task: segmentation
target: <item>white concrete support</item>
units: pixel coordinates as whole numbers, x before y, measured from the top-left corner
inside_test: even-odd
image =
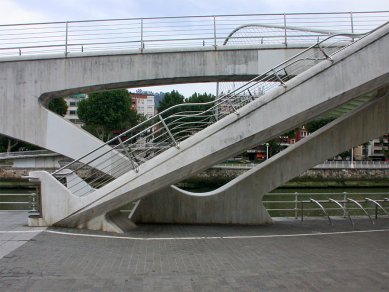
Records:
[[[221,224],[266,224],[272,221],[261,201],[264,195],[326,159],[346,150],[385,133],[389,132],[389,92],[387,95],[376,98],[360,108],[334,121],[276,155],[248,171],[217,190],[205,193],[196,193],[185,191],[175,187],[171,187],[155,192],[142,200],[132,219],[136,223],[167,223],[210,224],[214,223]]]
[[[108,89],[132,87],[144,85],[215,81],[220,80],[247,80],[257,75],[270,67],[282,62],[284,58],[294,54],[299,49],[277,49],[278,54],[273,54],[273,58],[268,58],[266,52],[262,53],[256,49],[251,48],[242,50],[230,49],[216,52],[208,50],[192,51],[163,52],[144,54],[124,54],[119,52],[103,55],[83,54],[79,56],[65,58],[42,56],[34,56],[0,61],[0,133],[37,145],[72,158],[77,158],[100,145],[100,141],[57,115],[45,109],[41,104],[46,105],[50,99],[74,93],[94,91]]]
[[[77,226],[111,210],[115,210],[126,203],[134,201],[182,180],[244,150],[265,142],[321,114],[355,98],[378,89],[389,83],[389,58],[387,58],[387,48],[389,41],[389,24],[332,57],[332,61],[325,61],[315,66],[286,83],[286,88],[280,87],[273,90],[249,104],[239,109],[239,115],[231,114],[200,132],[180,143],[180,149],[172,148],[141,165],[137,173],[131,171],[87,196],[83,197],[79,204],[67,206],[68,213],[56,214],[58,221],[54,224],[62,226]]]
[[[192,50],[150,52],[146,54],[140,54],[118,52],[99,54],[85,53],[66,58],[55,56],[32,56],[4,59],[0,60],[0,133],[42,147],[71,158],[76,159],[103,144],[100,140],[46,109],[41,105],[47,105],[50,99],[76,93],[118,88],[135,87],[149,85],[232,80],[248,80],[285,60],[301,50],[301,48],[294,48],[288,49],[276,47],[263,50],[253,47],[239,49],[231,47],[217,51],[199,48]],[[98,167],[106,172],[111,171],[105,167],[111,163],[107,159],[107,163]],[[99,164],[98,160],[94,165]]]

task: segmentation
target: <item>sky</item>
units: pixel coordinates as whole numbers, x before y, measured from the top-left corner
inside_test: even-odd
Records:
[[[8,24],[40,22],[80,20],[128,18],[172,16],[186,16],[231,14],[266,13],[318,12],[381,11],[389,11],[389,0],[269,0],[151,0],[34,0],[0,0],[0,24]],[[197,84],[196,86],[190,85],[178,85],[143,89],[156,92],[176,89],[186,96],[191,95],[194,91],[215,93],[215,84]]]

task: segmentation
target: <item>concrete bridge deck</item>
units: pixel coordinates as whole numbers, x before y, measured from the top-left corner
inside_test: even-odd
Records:
[[[3,220],[10,217],[9,212],[0,212],[0,248],[5,240],[14,244],[16,249],[0,258],[0,290],[5,291],[207,291],[376,291],[385,290],[389,282],[388,263],[389,219],[379,219],[374,226],[364,219],[357,220],[354,230],[346,219],[336,220],[332,227],[323,219],[311,219],[302,223],[297,220],[276,220],[272,226],[222,226],[142,225],[134,231],[121,235],[86,230],[51,228],[23,239],[21,244],[21,236],[31,235],[31,228],[25,227],[25,213],[12,213],[12,220]],[[6,231],[21,231],[11,234]]]

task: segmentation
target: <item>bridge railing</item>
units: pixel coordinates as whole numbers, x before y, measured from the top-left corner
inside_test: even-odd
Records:
[[[265,195],[263,199],[264,206],[272,217],[294,217],[295,219],[313,216],[328,216],[330,223],[332,222],[330,217],[347,218],[354,224],[352,218],[364,216],[366,218],[366,214],[371,220],[373,216],[377,219],[379,217],[388,218],[389,205],[388,192],[360,192],[356,191],[352,192],[340,192],[336,191],[330,192],[316,192],[305,191],[301,192],[272,192]]]
[[[31,151],[24,151],[10,152],[6,152],[0,153],[0,159],[5,158],[21,157],[28,156],[48,155],[50,155],[54,154],[54,155],[56,154],[51,151],[47,150],[33,150]]]
[[[312,169],[389,169],[389,161],[326,161],[313,167]],[[252,168],[258,165],[260,163],[222,163],[217,165],[213,166],[213,168],[228,169],[236,169],[247,170]]]
[[[75,189],[74,184],[61,175],[63,169],[72,169],[73,173],[81,173],[92,165],[95,170],[83,177],[90,185],[97,188],[111,181],[130,170],[138,171],[139,165],[173,146],[179,148],[181,142],[194,134],[226,116],[232,113],[238,114],[238,109],[259,98],[265,93],[278,86],[286,86],[286,82],[295,76],[320,62],[324,60],[330,60],[332,55],[352,43],[359,35],[333,35],[302,51],[298,54],[270,70],[258,76],[236,89],[208,102],[196,103],[186,103],[174,106],[167,109],[119,135],[93,151],[66,165],[52,174],[60,177],[63,182],[72,185],[75,192],[81,195],[86,188],[80,183],[80,189]],[[146,145],[151,142],[157,147],[150,148],[145,147],[140,151],[142,145]],[[107,145],[111,146],[111,150],[103,151]]]
[[[47,54],[60,54],[65,57],[77,53],[104,52],[121,50],[127,52],[144,52],[155,49],[177,49],[198,47],[204,47],[217,49],[225,45],[288,46],[298,45],[306,47],[332,34],[343,33],[361,34],[366,33],[381,25],[389,20],[389,11],[379,11],[375,12],[316,13],[260,14],[230,15],[141,18],[94,20],[39,23],[0,25],[0,57],[29,56]]]

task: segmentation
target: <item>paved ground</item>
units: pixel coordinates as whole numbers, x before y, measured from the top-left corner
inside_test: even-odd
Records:
[[[168,225],[145,225],[128,234],[122,235],[67,229],[50,229],[41,232],[29,240],[23,240],[24,244],[0,259],[0,291],[388,291],[389,283],[389,219],[380,219],[373,226],[366,220],[357,220],[355,229],[345,220],[335,221],[332,228],[325,220],[309,220],[302,223],[294,220],[277,220],[273,226],[190,226]],[[13,214],[13,221],[22,224],[25,214]],[[9,214],[0,212],[0,227],[5,228],[4,218],[9,218]],[[28,228],[8,223],[8,228],[14,230]]]
[[[46,228],[31,228],[26,226],[27,222],[27,218],[28,214],[24,212],[9,212],[1,211],[0,214],[0,259],[30,240],[39,233]]]

